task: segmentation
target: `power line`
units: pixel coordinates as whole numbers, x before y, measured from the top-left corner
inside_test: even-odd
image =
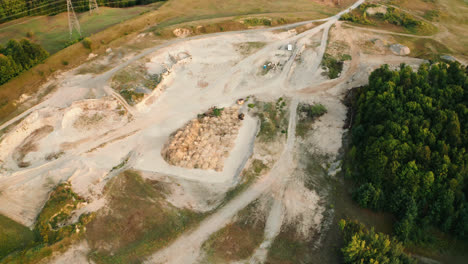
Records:
[[[89,10],[91,14],[94,11],[99,11],[98,5],[96,1],[97,0],[89,0]]]
[[[17,13],[16,14],[1,18],[0,19],[2,20],[14,17],[19,15],[22,14],[38,9],[42,8],[46,6],[51,6],[49,5],[55,4],[59,2],[64,2],[68,0],[56,0],[52,2],[47,4],[43,5],[30,9]]]
[[[73,29],[74,27],[78,32],[81,37],[81,31],[80,27],[79,22],[74,11],[73,6],[71,0],[67,0],[67,6],[68,20],[69,24],[70,38],[72,37]]]

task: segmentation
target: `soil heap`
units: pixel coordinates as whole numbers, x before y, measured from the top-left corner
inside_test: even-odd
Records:
[[[213,108],[204,114],[193,120],[173,134],[164,148],[161,153],[166,162],[172,165],[188,168],[195,168],[207,170],[210,169],[218,171],[222,171],[224,166],[224,160],[229,156],[229,151],[233,148],[235,140],[239,131],[241,121],[238,117],[238,106],[223,109]]]

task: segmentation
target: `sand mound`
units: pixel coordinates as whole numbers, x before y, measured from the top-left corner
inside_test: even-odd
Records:
[[[188,36],[192,33],[190,29],[182,28],[175,28],[177,29],[173,30],[173,34],[177,37],[180,38],[184,38]]]
[[[238,107],[236,106],[222,110],[219,116],[214,115],[213,109],[191,121],[184,127],[176,132],[170,139],[168,144],[164,147],[161,153],[164,159],[170,164],[187,168],[212,169],[219,171],[223,171],[224,162],[233,146],[241,124],[238,115]]]
[[[410,49],[407,47],[403,45],[399,44],[394,44],[390,46],[390,49],[394,54],[404,56],[404,55],[408,55],[410,53]]]

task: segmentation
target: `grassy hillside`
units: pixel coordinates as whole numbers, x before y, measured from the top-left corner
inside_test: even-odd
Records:
[[[53,16],[43,16],[26,18],[6,24],[0,25],[0,44],[4,44],[10,39],[17,39],[24,38],[32,33],[32,39],[43,46],[51,54],[63,49],[65,44],[70,40],[67,13],[63,13]],[[151,5],[151,7],[147,6],[139,6],[127,8],[115,8],[101,7],[98,14],[91,14],[88,12],[78,14],[83,36],[88,36],[96,33],[104,29],[134,17],[156,5]],[[75,30],[72,39],[79,38],[78,34]]]
[[[28,228],[0,214],[0,260],[7,255],[13,251],[18,249],[23,248],[30,244],[34,242],[34,236],[32,231]]]
[[[468,57],[468,36],[466,33],[468,26],[468,1],[464,0],[398,0],[391,2],[399,7],[434,23],[439,29],[440,34],[436,37],[455,52],[465,57]]]

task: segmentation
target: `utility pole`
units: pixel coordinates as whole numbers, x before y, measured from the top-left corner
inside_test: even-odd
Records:
[[[73,8],[71,0],[67,0],[67,5],[68,19],[70,35],[70,40],[72,36],[73,28],[75,28],[78,32],[81,37],[81,31],[80,27],[79,22]]]
[[[97,0],[89,0],[89,9],[90,13],[92,13],[96,11],[97,13],[99,10],[98,5],[96,1]]]

